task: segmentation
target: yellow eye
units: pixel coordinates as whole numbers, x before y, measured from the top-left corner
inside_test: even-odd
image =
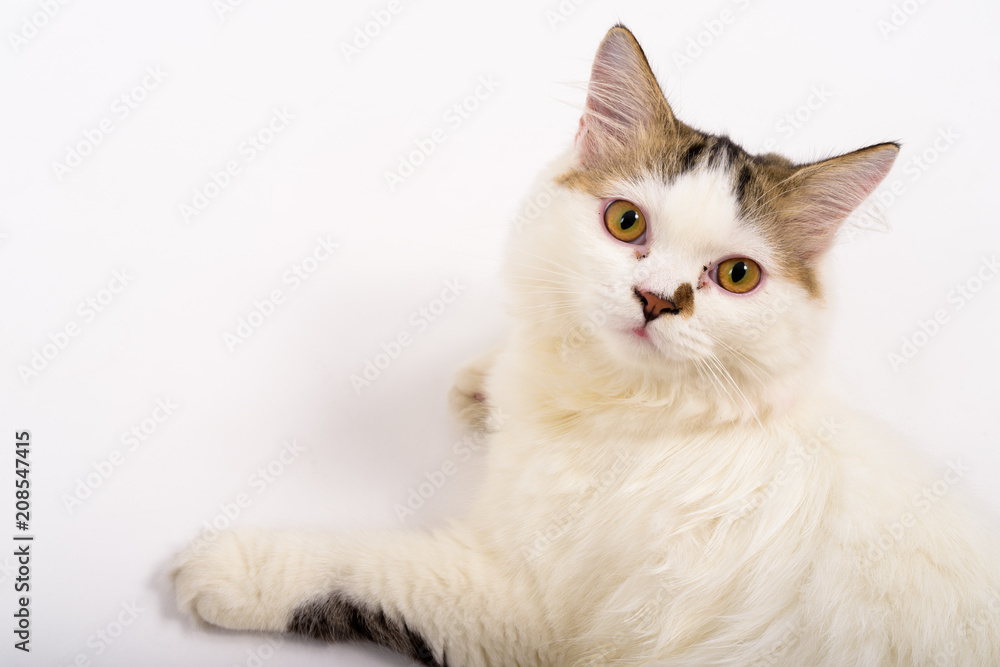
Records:
[[[641,240],[646,230],[646,222],[642,213],[636,205],[626,200],[616,200],[609,204],[604,213],[604,221],[608,230],[615,238],[628,243],[635,243]]]
[[[747,258],[732,258],[719,263],[717,270],[717,283],[728,291],[736,293],[746,293],[753,289],[759,284],[761,277],[761,270],[757,263]]]

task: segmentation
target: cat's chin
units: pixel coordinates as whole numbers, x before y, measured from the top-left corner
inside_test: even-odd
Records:
[[[646,373],[653,369],[657,371],[668,371],[686,363],[690,360],[690,351],[678,342],[647,326],[627,326],[606,332],[605,342],[616,358],[625,365],[641,372]]]

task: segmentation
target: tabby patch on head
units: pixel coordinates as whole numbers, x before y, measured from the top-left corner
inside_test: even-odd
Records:
[[[650,177],[670,186],[687,173],[724,172],[739,211],[739,223],[760,231],[777,251],[778,263],[767,270],[800,284],[812,298],[822,294],[815,273],[816,261],[830,248],[840,224],[870,194],[889,171],[900,147],[894,143],[877,144],[840,156],[808,164],[797,164],[777,154],[750,155],[727,137],[705,134],[677,120],[666,100],[638,42],[627,29],[619,25],[609,32],[600,46],[593,65],[586,104],[576,141],[577,159],[573,167],[558,177],[558,183],[601,199],[615,199],[622,184]]]

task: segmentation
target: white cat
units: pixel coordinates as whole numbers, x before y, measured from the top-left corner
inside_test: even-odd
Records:
[[[371,640],[430,665],[1000,665],[1000,543],[990,526],[958,501],[961,463],[927,466],[902,447],[884,427],[845,408],[826,392],[815,351],[825,332],[823,261],[839,227],[889,172],[899,146],[883,143],[814,164],[797,165],[777,155],[751,156],[726,138],[697,131],[675,119],[633,34],[620,25],[608,32],[595,58],[583,119],[573,149],[546,172],[537,187],[553,200],[540,217],[513,235],[504,274],[511,294],[512,328],[507,343],[461,372],[451,398],[465,419],[492,432],[486,481],[469,515],[437,530],[332,534],[238,530],[197,541],[178,558],[173,574],[180,606],[206,622],[235,629],[300,633],[326,640]]]

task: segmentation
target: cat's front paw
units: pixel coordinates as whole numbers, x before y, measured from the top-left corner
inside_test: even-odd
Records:
[[[178,606],[201,621],[226,628],[239,630],[284,631],[288,623],[287,611],[269,591],[269,583],[263,579],[272,540],[267,532],[249,529],[237,529],[201,536],[175,558],[170,574],[174,584]]]

